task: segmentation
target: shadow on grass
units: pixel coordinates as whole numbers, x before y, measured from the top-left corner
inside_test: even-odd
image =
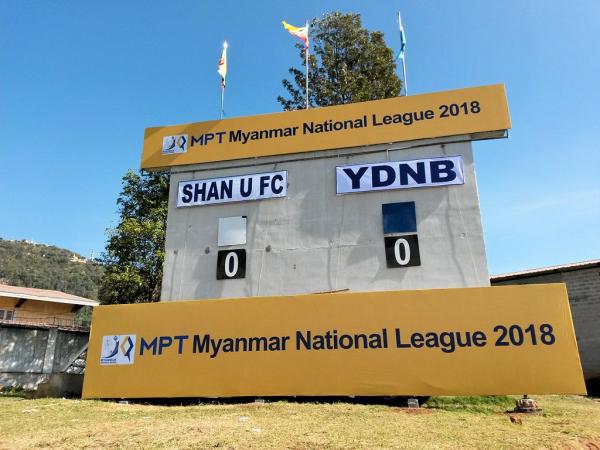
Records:
[[[266,403],[285,402],[303,404],[326,404],[341,403],[371,405],[378,405],[396,407],[406,407],[409,398],[415,398],[419,401],[419,405],[424,405],[429,398],[420,396],[415,397],[401,396],[388,397],[376,396],[357,396],[353,397],[343,396],[300,396],[296,397],[243,397],[221,398],[176,398],[130,399],[126,400],[112,399],[107,401],[121,401],[136,404],[145,404],[167,406],[183,406],[203,404],[233,404]]]
[[[596,378],[586,380],[586,386],[588,394],[589,397],[596,398],[600,398],[600,377]]]
[[[394,407],[406,407],[409,397],[405,396],[389,397],[371,397],[361,396],[355,397],[339,396],[318,397],[305,396],[301,397],[267,397],[263,398],[249,397],[220,398],[216,399],[206,398],[182,398],[132,399],[123,402],[135,404],[144,404],[166,406],[184,406],[208,404],[213,405],[252,404],[282,402],[302,404],[328,404],[341,403],[363,405],[376,405]],[[508,411],[515,407],[515,399],[507,396],[448,396],[446,397],[416,397],[421,405],[428,409],[461,412],[487,413],[489,414]],[[117,398],[109,401],[119,401]]]
[[[427,403],[427,407],[435,409],[439,409],[447,411],[461,411],[485,413],[494,413],[514,408],[515,404],[515,399],[507,396],[465,396],[463,397],[453,396],[447,397],[431,397]]]

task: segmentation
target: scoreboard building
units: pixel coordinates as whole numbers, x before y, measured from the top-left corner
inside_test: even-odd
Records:
[[[84,393],[85,397],[210,397],[311,395],[457,395],[585,392],[565,285],[490,287],[471,142],[506,137],[511,124],[503,84],[306,110],[146,129],[141,167],[150,170],[169,169],[171,174],[161,303],[156,304],[104,306],[95,309]]]

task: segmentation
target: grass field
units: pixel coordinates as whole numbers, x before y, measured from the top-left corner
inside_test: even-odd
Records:
[[[325,449],[368,448],[517,448],[600,449],[600,400],[574,396],[540,396],[536,398],[544,411],[542,415],[521,415],[522,424],[513,424],[505,411],[514,406],[514,399],[506,397],[446,398],[432,398],[427,408],[412,410],[383,405],[369,405],[345,403],[301,403],[287,402],[232,404],[205,404],[190,406],[164,406],[58,399],[44,399],[30,400],[18,397],[0,396],[0,449],[37,448],[220,448],[246,449],[250,448]]]

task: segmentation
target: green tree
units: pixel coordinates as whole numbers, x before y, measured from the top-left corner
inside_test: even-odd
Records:
[[[0,238],[0,282],[11,285],[44,289],[57,290],[92,299],[97,299],[99,283],[104,270],[102,265],[69,250],[43,244],[37,244],[25,241],[16,241],[4,240]]]
[[[310,40],[312,48],[309,55],[309,106],[328,106],[387,98],[399,95],[402,83],[396,74],[396,65],[393,52],[385,43],[383,33],[362,28],[360,14],[345,14],[334,12],[312,20],[310,26]],[[305,70],[292,67],[289,71],[293,80],[284,79],[282,82],[290,97],[279,96],[278,100],[286,111],[305,108],[306,95],[305,86]],[[305,68],[305,45],[299,42],[296,46],[300,51],[302,64]]]
[[[155,302],[160,300],[160,296],[168,203],[169,175],[163,172],[151,172],[141,171],[137,173],[129,170],[122,180],[123,188],[117,201],[120,217],[120,222],[117,227],[108,231],[108,241],[106,249],[100,260],[106,265],[99,293],[99,298],[102,304]]]

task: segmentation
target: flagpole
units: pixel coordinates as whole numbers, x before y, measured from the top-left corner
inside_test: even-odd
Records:
[[[403,76],[403,80],[405,96],[408,95],[406,70],[405,57],[406,52],[405,51],[405,37],[401,20],[401,14],[398,10],[398,23],[400,34],[401,46],[401,50],[400,57],[402,60]]]
[[[407,86],[408,88],[406,73],[405,58],[403,54],[402,60],[403,72],[403,76],[404,86],[405,96],[409,95],[408,94],[408,91]]]
[[[309,107],[309,93],[308,86],[309,68],[308,64],[309,58],[308,56],[309,52],[309,46],[305,44],[305,56],[306,74],[305,81],[306,103],[306,109],[310,108]],[[308,39],[308,21],[306,21],[307,37]]]
[[[224,93],[225,89],[222,81],[221,86],[221,104],[220,115],[220,119],[223,119],[224,107]]]

